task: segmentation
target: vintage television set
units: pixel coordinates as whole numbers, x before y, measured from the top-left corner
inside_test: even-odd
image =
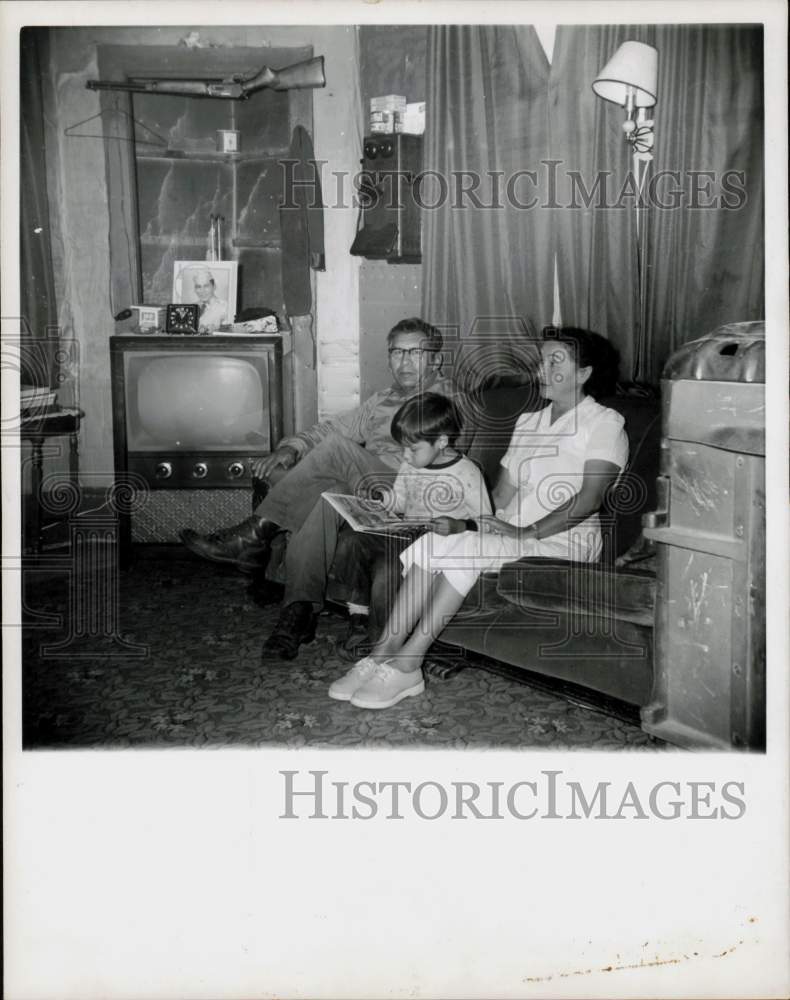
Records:
[[[110,337],[115,469],[121,552],[128,557],[130,542],[166,543],[178,541],[179,530],[188,525],[203,533],[244,518],[250,513],[250,478],[252,461],[273,451],[282,436],[282,344],[278,334],[224,334],[201,336],[127,334]]]

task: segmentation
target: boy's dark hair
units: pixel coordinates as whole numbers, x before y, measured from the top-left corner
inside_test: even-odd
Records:
[[[387,343],[390,347],[396,335],[403,333],[418,333],[422,335],[429,341],[426,349],[438,352],[442,349],[443,341],[440,330],[434,326],[417,317],[412,317],[400,321],[390,330],[387,336]]]
[[[462,422],[458,409],[452,400],[437,393],[425,392],[410,399],[402,405],[393,418],[391,426],[391,433],[394,440],[401,445],[413,444],[423,440],[434,444],[441,434],[447,435],[449,444],[453,444],[461,430]]]
[[[567,344],[572,351],[578,368],[592,367],[591,375],[583,386],[584,393],[598,399],[614,394],[616,390],[619,364],[619,355],[615,347],[605,338],[597,333],[580,328],[547,326],[543,328],[541,336],[544,341],[557,341]]]

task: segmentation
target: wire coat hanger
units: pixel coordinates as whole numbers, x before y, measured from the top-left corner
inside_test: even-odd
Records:
[[[104,109],[86,119],[64,128],[64,135],[81,138],[89,138],[114,139],[159,147],[167,149],[167,142],[157,133],[122,109],[116,107]],[[108,135],[104,133],[82,133],[74,131],[80,127],[98,119],[104,119],[106,115],[115,116],[119,115],[149,135],[156,141],[138,137],[135,132],[131,138],[119,135]]]

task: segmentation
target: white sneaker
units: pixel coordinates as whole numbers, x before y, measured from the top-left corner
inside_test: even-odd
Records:
[[[407,673],[399,670],[391,665],[391,660],[377,664],[370,678],[351,695],[351,704],[357,707],[372,709],[383,709],[393,706],[405,698],[421,694],[425,688],[422,670]]]
[[[329,697],[341,701],[349,701],[356,690],[362,686],[372,675],[379,664],[370,657],[366,657],[359,661],[343,676],[332,683],[328,690]]]

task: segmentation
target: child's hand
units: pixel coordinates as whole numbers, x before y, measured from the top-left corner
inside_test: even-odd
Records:
[[[518,538],[522,537],[522,529],[513,524],[492,516],[484,516],[477,519],[482,532],[503,537]]]
[[[439,535],[446,536],[453,534],[462,532],[467,529],[465,521],[445,516],[442,516],[432,521],[430,526],[430,530]]]

